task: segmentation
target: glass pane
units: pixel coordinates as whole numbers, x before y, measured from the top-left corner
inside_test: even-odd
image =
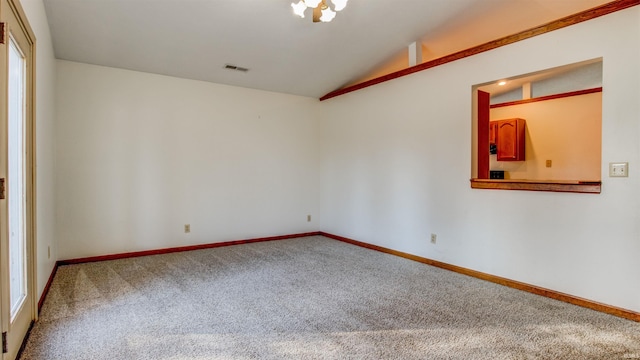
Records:
[[[25,92],[26,78],[25,59],[14,39],[10,37],[9,56],[8,113],[8,177],[7,181],[9,217],[10,277],[11,320],[15,317],[27,295],[26,265],[25,211],[24,161],[25,157],[24,136],[25,110]]]

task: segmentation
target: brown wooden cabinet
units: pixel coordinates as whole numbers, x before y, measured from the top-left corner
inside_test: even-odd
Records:
[[[497,149],[497,161],[525,161],[525,132],[526,124],[525,119],[515,118],[513,119],[509,119],[493,121],[496,127],[495,138]]]

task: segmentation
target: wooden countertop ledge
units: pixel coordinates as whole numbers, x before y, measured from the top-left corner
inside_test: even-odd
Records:
[[[537,180],[503,179],[471,179],[471,188],[478,189],[511,190],[539,191],[562,192],[585,193],[599,194],[601,191],[601,181],[583,181]]]

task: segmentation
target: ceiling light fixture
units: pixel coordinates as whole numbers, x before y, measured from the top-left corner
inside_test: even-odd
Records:
[[[348,0],[301,0],[297,3],[291,3],[294,14],[302,18],[305,17],[304,13],[307,8],[313,8],[313,22],[331,22],[335,17],[337,12],[342,10],[346,7]],[[330,2],[333,6],[333,10],[327,3]]]
[[[501,81],[497,84],[500,86],[502,86],[506,85],[506,81]]]

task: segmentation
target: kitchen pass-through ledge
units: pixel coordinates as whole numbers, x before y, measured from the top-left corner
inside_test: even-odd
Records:
[[[471,188],[478,189],[511,190],[539,191],[562,192],[585,193],[592,193],[599,194],[601,191],[601,181],[579,181],[535,180],[504,179],[471,179]]]

